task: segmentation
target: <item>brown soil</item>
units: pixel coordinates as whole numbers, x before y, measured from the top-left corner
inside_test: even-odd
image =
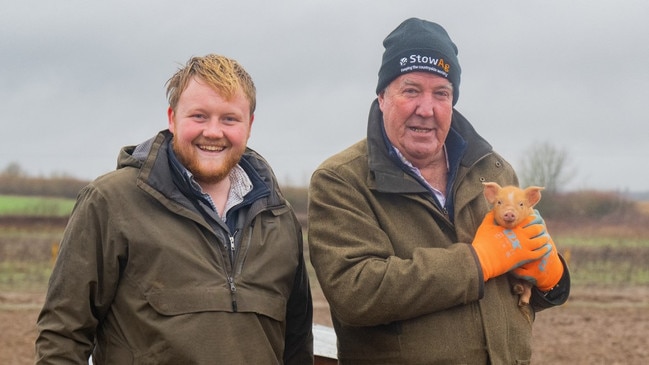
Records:
[[[647,346],[647,336],[649,332],[649,287],[633,287],[616,289],[598,288],[584,288],[573,291],[571,298],[565,306],[544,311],[537,315],[534,330],[534,347],[533,364],[649,364],[649,346]],[[33,364],[33,350],[36,333],[35,322],[44,298],[43,293],[6,293],[0,293],[0,364],[14,365]],[[327,304],[318,288],[314,287],[314,304],[315,322],[319,324],[331,325]]]
[[[541,312],[537,314],[534,326],[534,338],[532,364],[569,364],[573,365],[586,364],[623,364],[627,365],[640,364],[649,364],[649,346],[647,346],[647,336],[649,332],[649,287],[613,288],[586,288],[573,290],[570,299],[566,305]],[[316,323],[332,325],[326,302],[319,291],[314,291],[314,310]]]
[[[649,286],[637,286],[624,288],[574,287],[567,305],[538,313],[534,325],[533,364],[630,364],[649,364],[649,348],[647,340],[649,336]],[[34,341],[36,337],[35,323],[44,299],[43,291],[30,291],[24,290],[17,292],[0,291],[0,365],[11,365],[34,364]],[[0,257],[10,257],[20,260],[28,257],[35,260],[48,260],[51,243],[47,238],[30,243],[29,252],[18,239],[0,245]],[[315,323],[331,326],[328,305],[316,281],[312,280]],[[618,231],[646,237],[649,225],[644,225]],[[39,222],[47,228],[59,229],[64,222],[57,222],[51,227],[51,222]],[[600,232],[605,228],[601,226],[589,227],[586,231]],[[556,223],[552,232],[560,231],[562,227]],[[10,226],[22,226],[16,221],[11,221]],[[637,259],[646,261],[646,255]],[[0,220],[0,226],[7,222]]]

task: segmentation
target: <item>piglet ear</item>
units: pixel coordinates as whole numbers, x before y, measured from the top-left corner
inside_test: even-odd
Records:
[[[544,187],[532,186],[531,186],[524,189],[525,195],[529,203],[530,207],[533,207],[540,201],[541,197],[541,190],[544,190]]]
[[[500,185],[494,182],[485,182],[483,183],[484,187],[484,195],[486,199],[490,204],[494,204],[497,198],[496,198],[498,194],[501,189]]]

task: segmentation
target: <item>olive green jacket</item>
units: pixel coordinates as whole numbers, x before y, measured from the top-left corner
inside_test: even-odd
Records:
[[[172,181],[167,151],[171,134],[161,131],[141,158],[136,158],[133,147],[123,148],[117,170],[97,179],[81,191],[63,238],[43,309],[38,319],[37,364],[87,363],[89,354],[97,364],[312,364],[312,305],[307,273],[303,260],[301,227],[290,206],[280,193],[275,178],[264,160],[252,150],[247,150],[241,162],[252,168],[247,171],[255,185],[252,192],[256,197],[250,206],[241,210],[245,215],[237,232],[208,223],[192,201],[182,194]],[[236,248],[232,265],[227,248],[232,237]]]
[[[454,112],[452,126],[454,133],[461,136],[467,147],[456,170],[452,190],[454,220],[449,217],[448,210],[439,208],[429,190],[402,169],[397,160],[390,156],[382,126],[382,115],[375,100],[370,111],[367,138],[325,161],[313,174],[310,187],[309,216],[309,238],[310,256],[323,291],[329,303],[338,341],[338,357],[342,364],[487,364],[528,363],[531,357],[532,322],[535,311],[565,302],[569,285],[567,270],[563,283],[566,288],[557,299],[543,297],[535,290],[532,306],[521,309],[505,275],[483,283],[481,268],[471,245],[476,230],[489,208],[483,194],[483,181],[494,181],[504,185],[518,183],[513,169],[502,157],[492,151],[491,147],[458,112]]]

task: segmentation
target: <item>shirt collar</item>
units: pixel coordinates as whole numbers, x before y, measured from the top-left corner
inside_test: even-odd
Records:
[[[445,195],[437,189],[431,186],[423,176],[420,170],[411,163],[395,146],[391,144],[392,149],[395,154],[408,169],[413,173],[420,178],[421,182],[425,184],[433,193],[438,200],[442,207],[445,205],[446,199]],[[443,147],[446,161],[447,171],[449,171],[449,165],[448,154],[446,150],[446,144],[444,144]]]

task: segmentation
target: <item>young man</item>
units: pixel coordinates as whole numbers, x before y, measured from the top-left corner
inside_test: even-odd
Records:
[[[385,50],[376,91],[378,96],[370,108],[367,138],[330,158],[315,171],[310,184],[309,218],[309,243],[311,259],[323,291],[329,302],[338,342],[338,360],[344,364],[500,364],[527,363],[531,357],[532,320],[535,311],[561,304],[567,299],[570,285],[568,273],[539,215],[529,217],[522,227],[506,232],[495,224],[483,195],[483,181],[494,181],[504,185],[518,183],[514,171],[453,107],[459,96],[460,72],[456,47],[442,27],[435,23],[413,18],[403,22],[384,41]],[[513,294],[506,273],[512,271],[538,284],[529,307],[519,308],[517,295]]]
[[[254,117],[256,93],[252,78],[235,60],[216,55],[193,58],[167,82],[169,128],[144,143],[121,149],[117,170],[97,179],[81,191],[63,238],[43,309],[38,317],[37,364],[86,363],[90,354],[98,364],[128,364],[145,362],[155,364],[303,364],[312,362],[312,301],[303,257],[301,227],[292,209],[281,193],[271,168],[260,155],[246,147]]]

